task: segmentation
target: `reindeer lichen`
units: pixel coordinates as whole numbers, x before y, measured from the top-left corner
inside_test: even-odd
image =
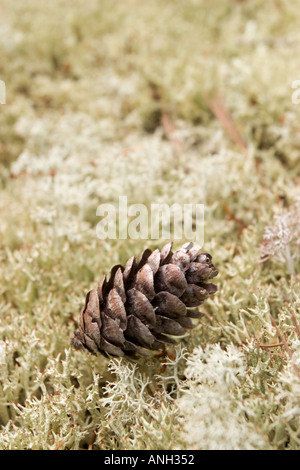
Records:
[[[213,0],[161,1],[78,0],[74,2],[26,0],[19,2],[0,1],[1,14],[0,35],[0,79],[6,84],[6,103],[0,106],[0,449],[129,449],[300,449],[300,314],[299,203],[299,106],[292,101],[292,83],[299,78],[299,2]],[[145,248],[161,248],[166,240],[101,240],[96,237],[97,208],[102,202],[117,203],[119,195],[126,195],[130,203],[200,203],[205,205],[204,250],[212,253],[219,270],[217,293],[203,305],[202,314],[192,331],[181,339],[181,348],[171,347],[135,362],[85,354],[70,347],[70,339],[77,324],[84,294],[97,286],[100,276]]]

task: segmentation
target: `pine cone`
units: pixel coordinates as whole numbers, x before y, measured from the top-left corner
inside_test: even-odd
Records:
[[[187,329],[193,328],[192,318],[197,318],[202,315],[198,310],[190,307],[196,307],[203,303],[208,296],[216,292],[217,288],[214,284],[205,282],[217,275],[218,271],[211,262],[212,257],[207,253],[199,253],[199,247],[190,243],[185,244],[173,254],[171,250],[173,244],[169,243],[160,250],[153,251],[146,249],[137,262],[134,256],[129,259],[125,267],[117,265],[112,268],[109,280],[104,275],[97,290],[91,290],[87,295],[85,305],[80,312],[80,324],[71,341],[74,347],[78,349],[86,349],[94,354],[98,352],[115,356],[131,355],[136,353],[144,355],[150,350],[161,349],[165,343],[172,343],[177,342],[171,337],[184,335]]]

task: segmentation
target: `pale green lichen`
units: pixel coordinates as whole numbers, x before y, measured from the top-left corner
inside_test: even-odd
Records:
[[[289,2],[212,0],[208,3],[201,0],[150,2],[77,0],[69,4],[61,0],[49,2],[0,0],[3,21],[0,25],[1,78],[6,84],[6,104],[0,106],[0,449],[300,449],[300,370],[299,357],[300,346],[299,179],[299,107],[292,102],[292,81],[299,79],[299,4]],[[165,240],[121,240],[103,241],[96,239],[97,206],[104,202],[118,202],[118,195],[127,195],[129,203],[205,203],[205,251],[210,252],[219,271],[218,292],[203,305],[203,315],[190,333],[181,339],[181,347],[168,349],[169,355],[154,355],[136,362],[96,357],[73,350],[69,345],[85,295],[115,263],[123,263],[146,247],[161,247]],[[232,136],[209,102],[216,97],[224,104],[243,143]],[[175,129],[171,137],[161,123],[163,110]],[[154,100],[154,88],[161,98]]]

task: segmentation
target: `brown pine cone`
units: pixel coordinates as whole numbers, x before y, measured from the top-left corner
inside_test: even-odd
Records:
[[[201,314],[198,310],[189,307],[196,307],[203,303],[208,296],[216,292],[216,285],[206,282],[218,274],[217,270],[211,262],[212,257],[207,253],[199,253],[199,247],[190,243],[185,244],[173,254],[171,250],[173,244],[169,243],[160,250],[153,251],[146,249],[137,262],[134,256],[129,259],[125,267],[117,265],[112,268],[109,280],[104,275],[97,290],[91,290],[87,295],[85,305],[80,312],[80,324],[71,341],[74,347],[78,349],[86,349],[94,354],[100,352],[115,356],[131,355],[135,353],[146,355],[148,350],[161,349],[165,343],[175,343],[173,336],[180,336],[186,333],[187,329],[193,328],[192,318],[198,318]]]

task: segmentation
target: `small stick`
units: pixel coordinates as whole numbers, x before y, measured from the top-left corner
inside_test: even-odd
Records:
[[[295,327],[296,333],[299,339],[300,339],[300,328],[297,322],[297,320],[294,312],[291,309],[291,314],[292,320],[293,322]]]
[[[162,96],[158,86],[154,82],[150,81],[149,86],[151,91],[152,99],[160,104],[161,118],[161,125],[164,131],[166,137],[170,144],[171,145],[175,160],[175,163],[177,163],[181,153],[182,149],[182,143],[180,139],[176,135],[176,128],[174,123],[168,111],[162,101]]]
[[[90,444],[88,446],[88,450],[93,450],[93,445],[96,439],[96,431],[97,425],[95,429],[94,429]]]
[[[239,224],[239,230],[238,232],[239,236],[241,235],[243,231],[247,226],[243,220],[239,218],[237,218],[228,206],[224,203],[222,204],[222,208],[227,215],[228,215],[230,219]]]
[[[245,142],[238,131],[230,114],[220,97],[216,96],[214,99],[208,100],[208,104],[210,107],[213,113],[223,126],[231,139],[244,154],[248,150]]]
[[[296,373],[299,379],[300,379],[300,370],[296,364],[292,361],[293,352],[288,345],[284,336],[280,331],[276,324],[276,323],[272,315],[270,315],[271,321],[276,330],[277,333],[279,337],[283,343],[288,354],[291,360]]]
[[[61,440],[56,446],[54,449],[55,450],[59,450],[60,447],[64,444],[64,440]]]
[[[175,126],[168,112],[164,109],[162,109],[162,114],[161,123],[164,130],[165,134],[171,145],[175,157],[178,158],[182,149],[182,143],[176,136],[176,131]]]
[[[262,348],[267,348],[278,347],[284,345],[284,343],[282,342],[278,342],[280,343],[268,344],[260,344],[259,346]]]

